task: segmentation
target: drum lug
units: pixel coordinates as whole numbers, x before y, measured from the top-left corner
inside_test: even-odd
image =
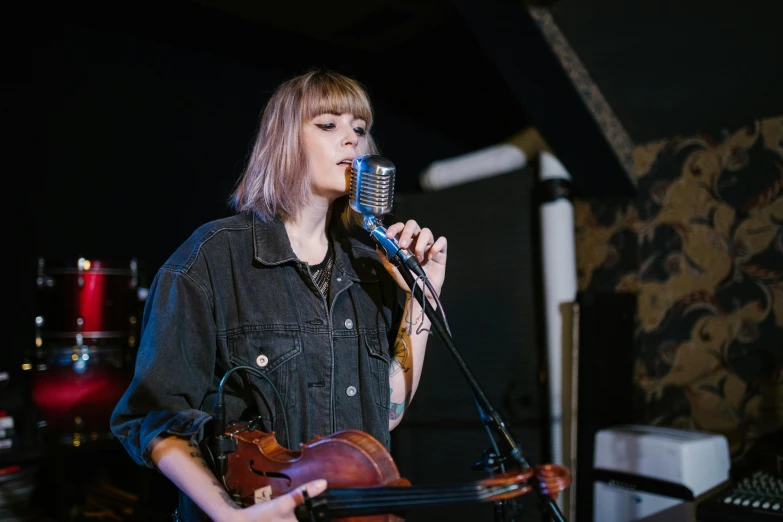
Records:
[[[44,271],[45,263],[43,258],[38,258],[38,265],[36,283],[38,288],[50,287],[54,287],[54,279],[51,277],[46,275]]]

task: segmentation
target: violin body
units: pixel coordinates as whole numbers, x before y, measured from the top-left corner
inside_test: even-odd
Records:
[[[230,496],[245,507],[281,496],[312,480],[322,478],[327,480],[329,489],[312,499],[310,510],[300,505],[296,511],[297,519],[305,521],[313,519],[349,522],[404,522],[404,512],[411,508],[463,502],[486,502],[506,500],[533,491],[554,498],[572,482],[569,470],[562,466],[548,464],[534,468],[505,472],[474,482],[420,486],[412,486],[408,480],[400,477],[396,464],[384,446],[369,434],[356,430],[343,430],[326,437],[317,436],[311,441],[300,445],[301,451],[288,450],[276,441],[274,433],[266,433],[240,423],[228,428],[226,435],[236,440],[236,450],[229,454],[224,479]]]
[[[237,441],[237,450],[228,456],[228,465],[225,480],[230,492],[234,495],[238,494],[242,504],[246,506],[283,495],[312,480],[326,477],[330,489],[378,486],[410,486],[410,482],[401,478],[396,465],[386,449],[378,440],[359,430],[343,430],[326,437],[318,436],[310,442],[301,445],[301,451],[292,451],[280,445],[275,438],[274,433],[265,433],[239,424],[229,428],[226,433]],[[405,519],[390,514],[367,517],[332,518],[348,522],[398,522]]]

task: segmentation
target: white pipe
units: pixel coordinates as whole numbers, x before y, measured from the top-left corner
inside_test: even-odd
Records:
[[[452,158],[434,161],[420,174],[420,183],[423,189],[427,191],[439,190],[473,181],[498,175],[524,167],[527,161],[526,153],[513,144],[498,144]]]
[[[576,299],[577,287],[577,279],[573,204],[569,199],[561,197],[553,201],[542,202],[539,209],[541,232],[541,248],[547,340],[549,394],[551,422],[550,431],[553,463],[563,463],[563,421],[562,416],[563,402],[563,341],[562,334],[563,324],[560,307],[564,302],[570,304]],[[542,151],[539,156],[540,166],[540,182],[555,179],[571,181],[571,177],[559,160],[546,151]]]

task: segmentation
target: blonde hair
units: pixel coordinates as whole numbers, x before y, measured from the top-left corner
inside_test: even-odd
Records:
[[[254,212],[267,222],[277,217],[284,219],[296,214],[309,199],[311,192],[307,158],[301,131],[305,123],[317,115],[327,113],[350,113],[366,122],[369,153],[377,154],[377,147],[370,133],[373,120],[373,113],[367,92],[362,85],[350,78],[330,70],[312,70],[306,73],[287,80],[275,90],[263,111],[256,140],[248,164],[231,197],[231,205],[239,212]],[[360,222],[361,216],[351,210],[346,196],[334,201],[333,216],[338,215],[346,226]]]

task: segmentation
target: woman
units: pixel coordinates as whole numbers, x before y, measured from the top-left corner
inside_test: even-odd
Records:
[[[389,448],[389,433],[400,421],[419,384],[427,340],[428,321],[397,269],[374,247],[348,202],[351,162],[357,156],[377,151],[370,134],[374,116],[365,90],[352,79],[330,71],[312,71],[284,82],[273,94],[264,111],[251,159],[231,199],[237,215],[201,226],[157,272],[147,299],[134,379],[112,415],[112,430],[137,463],[158,468],[180,488],[179,520],[275,520],[281,509],[291,521],[293,501],[288,496],[240,510],[232,503],[199,452],[221,380],[229,369],[243,364],[264,373],[236,371],[225,381],[226,421],[251,421],[289,448],[346,428],[367,432]],[[445,278],[447,241],[412,221],[389,225],[387,234],[416,255],[438,294]],[[326,486],[322,483],[309,484],[308,493],[317,494]]]

